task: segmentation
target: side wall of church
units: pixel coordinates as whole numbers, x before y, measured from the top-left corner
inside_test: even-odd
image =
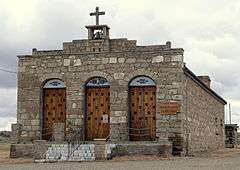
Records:
[[[40,139],[42,110],[42,89],[43,83],[50,79],[55,78],[61,79],[66,85],[67,119],[67,134],[69,134],[77,128],[84,129],[85,101],[85,90],[84,85],[90,78],[98,76],[106,78],[110,85],[110,136],[111,140],[128,140],[129,109],[128,106],[128,84],[135,76],[144,75],[151,77],[156,83],[157,90],[156,95],[157,107],[156,119],[157,135],[160,138],[169,137],[165,134],[169,133],[173,135],[181,133],[181,119],[180,114],[174,115],[161,115],[159,111],[159,103],[162,101],[177,101],[181,104],[183,97],[182,93],[183,57],[183,49],[173,49],[166,45],[158,46],[153,46],[139,47],[130,41],[123,39],[115,40],[111,43],[109,52],[95,52],[85,51],[87,47],[82,48],[84,44],[88,44],[87,39],[85,43],[81,42],[68,43],[64,45],[64,50],[54,51],[33,51],[33,55],[27,56],[20,56],[18,62],[19,73],[18,74],[18,109],[17,118],[20,129],[20,141]],[[128,49],[127,43],[130,42],[130,46],[131,50]]]
[[[186,147],[189,154],[193,154],[197,152],[208,150],[212,150],[224,147],[224,104],[210,94],[194,81],[190,77],[185,74],[185,81],[183,82],[184,88],[184,99],[183,103],[185,107],[182,115],[183,117],[183,131],[185,143],[185,147]]]

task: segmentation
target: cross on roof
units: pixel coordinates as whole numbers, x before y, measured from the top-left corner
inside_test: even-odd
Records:
[[[90,16],[96,16],[96,25],[99,25],[99,16],[101,15],[105,15],[105,12],[99,12],[99,7],[96,7],[96,11],[92,13],[90,13]]]

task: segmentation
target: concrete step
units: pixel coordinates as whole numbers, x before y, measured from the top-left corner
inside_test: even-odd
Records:
[[[68,144],[59,144],[61,145],[56,144],[52,144],[48,149],[46,155],[46,161],[50,161],[48,162],[55,161],[94,161],[95,159],[95,147],[93,144],[89,144],[73,145],[68,146]]]
[[[111,158],[112,151],[112,147],[113,148],[117,146],[113,144],[108,144],[105,142],[100,142],[97,144],[84,144],[78,145],[58,144],[51,144],[48,148],[46,153],[46,157],[45,161],[49,162],[62,161],[88,161],[101,160],[105,160]]]

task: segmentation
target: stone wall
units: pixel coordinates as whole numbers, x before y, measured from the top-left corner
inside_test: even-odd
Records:
[[[128,128],[129,127],[128,88],[129,83],[134,77],[143,75],[148,76],[154,80],[156,84],[156,134],[159,139],[167,139],[171,141],[177,154],[184,151],[192,153],[209,149],[220,148],[224,146],[224,102],[212,91],[205,85],[196,83],[193,79],[184,73],[183,54],[183,49],[173,49],[169,41],[165,45],[137,46],[135,40],[119,39],[110,39],[103,42],[94,40],[77,40],[63,44],[63,50],[44,51],[40,51],[33,49],[32,55],[18,56],[18,101],[17,126],[21,127],[18,134],[20,142],[32,141],[41,139],[42,115],[42,86],[49,80],[55,78],[60,79],[65,83],[66,87],[67,109],[66,138],[71,137],[72,133],[78,129],[84,130],[85,124],[84,120],[85,114],[85,85],[88,80],[94,77],[102,77],[107,79],[110,85],[110,141],[126,141],[129,139]],[[180,112],[175,114],[166,114],[160,113],[160,103],[166,101],[177,102],[180,106]],[[84,139],[84,132],[81,138]]]
[[[183,102],[184,110],[182,113],[182,120],[183,134],[184,146],[188,154],[193,154],[197,152],[216,149],[225,147],[224,146],[224,107],[225,103],[214,95],[205,89],[207,88],[199,84],[189,75],[185,75],[184,78],[183,88],[184,90],[184,100]]]
[[[135,76],[144,75],[151,77],[156,83],[157,91],[156,95],[157,99],[157,115],[156,119],[157,125],[157,135],[159,138],[166,137],[166,132],[170,134],[180,133],[181,118],[178,115],[166,116],[160,114],[158,105],[162,101],[170,100],[177,101],[181,104],[182,99],[183,49],[173,49],[168,41],[166,45],[152,46],[136,46],[136,41],[129,41],[125,39],[110,40],[110,47],[109,51],[92,51],[86,50],[88,47],[99,46],[99,42],[80,40],[74,41],[70,43],[64,43],[64,50],[46,51],[39,51],[33,48],[33,54],[26,56],[19,56],[18,65],[18,124],[22,125],[22,129],[20,136],[29,140],[33,140],[40,139],[42,111],[42,87],[45,82],[50,79],[55,78],[61,79],[66,84],[67,98],[67,134],[71,133],[75,129],[80,128],[84,129],[84,122],[85,106],[84,108],[85,90],[84,85],[91,77],[100,76],[106,78],[110,84],[110,101],[111,105],[110,132],[110,139],[113,141],[128,140],[128,121],[129,117],[128,102],[128,84]]]
[[[33,158],[34,156],[34,144],[11,144],[10,149],[10,158]]]
[[[165,157],[169,157],[172,153],[172,147],[170,143],[166,141],[166,142],[157,143],[149,142],[143,142],[137,143],[139,142],[123,143],[119,143],[116,145],[115,152],[111,154],[116,154],[113,156],[121,156],[132,155],[130,156],[139,155],[155,155]]]

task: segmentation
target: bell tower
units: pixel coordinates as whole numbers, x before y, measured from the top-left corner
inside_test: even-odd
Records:
[[[85,27],[88,29],[88,39],[91,40],[104,40],[109,39],[109,30],[110,28],[106,25],[99,25],[99,16],[101,15],[105,15],[105,12],[101,12],[99,11],[99,7],[96,7],[96,11],[92,13],[90,13],[90,16],[95,16],[96,18],[96,25],[90,25]]]

